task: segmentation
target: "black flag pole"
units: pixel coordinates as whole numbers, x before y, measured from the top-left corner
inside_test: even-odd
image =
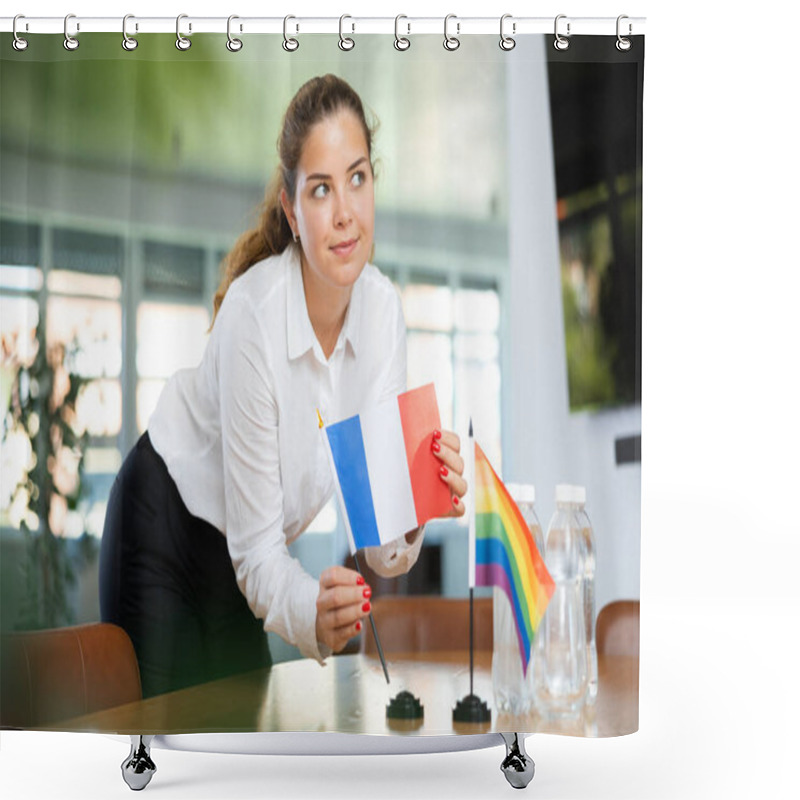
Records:
[[[410,724],[414,727],[421,726],[424,715],[424,709],[418,698],[406,690],[402,690],[394,697],[390,701],[386,708],[387,723],[390,727],[399,720],[402,724]],[[373,634],[387,684],[391,684],[386,661],[372,612],[370,610],[369,617]],[[362,574],[357,555],[353,554],[357,571]]]
[[[463,723],[478,723],[483,724],[491,721],[491,712],[486,702],[480,699],[474,692],[474,570],[475,548],[475,477],[474,462],[475,447],[472,422],[470,417],[469,427],[467,461],[471,466],[468,483],[473,484],[468,486],[469,499],[467,503],[467,509],[470,534],[469,539],[470,586],[469,625],[470,688],[470,693],[457,703],[453,711],[453,721]]]
[[[389,684],[390,680],[387,666],[382,647],[372,613],[370,610],[369,616],[372,632],[374,637],[386,680],[387,684]],[[357,555],[354,554],[355,565],[358,572],[363,575],[359,563]]]
[[[377,647],[387,684],[389,684],[390,680],[387,666],[383,651],[377,631],[372,612],[370,610],[369,617],[373,634]],[[318,426],[321,431],[325,426],[319,410],[317,407]],[[358,560],[357,554],[353,553],[356,569],[359,574],[363,575]]]
[[[474,694],[473,688],[474,674],[474,636],[473,632],[474,626],[474,589],[470,587],[470,623],[469,627],[470,635],[470,694]]]
[[[470,615],[469,631],[470,663],[470,695],[474,694],[473,688],[474,674],[474,588],[470,580],[470,605],[469,609]],[[468,445],[470,448],[470,454],[471,462],[474,467],[474,437],[471,417],[469,422]],[[470,519],[469,521],[470,529],[474,534],[474,526],[475,504],[473,499],[469,507]],[[470,547],[474,547],[474,536],[470,536]],[[474,474],[470,476],[474,485]],[[472,488],[472,496],[474,499],[474,486]]]

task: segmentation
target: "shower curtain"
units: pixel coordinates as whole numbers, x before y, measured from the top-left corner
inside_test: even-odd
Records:
[[[539,731],[596,737],[628,734],[638,729],[638,632],[641,448],[641,249],[643,36],[620,48],[615,36],[457,35],[455,20],[443,35],[407,35],[400,20],[397,34],[298,34],[289,21],[285,34],[200,33],[148,34],[123,48],[119,33],[84,33],[76,49],[59,36],[37,36],[18,51],[7,33],[0,36],[0,289],[2,340],[2,488],[0,512],[3,727],[142,733],[330,731],[407,736]],[[284,623],[269,623],[220,532],[235,500],[215,478],[201,475],[193,517],[201,517],[270,656],[261,662],[236,662],[233,650],[211,649],[220,671],[187,674],[166,690],[146,689],[141,640],[101,626],[101,544],[116,477],[154,423],[175,373],[198,375],[213,339],[216,293],[233,247],[248,230],[260,231],[259,206],[278,166],[278,142],[288,105],[302,87],[324,75],[344,80],[361,99],[372,135],[369,263],[376,294],[362,293],[362,313],[387,321],[375,304],[400,309],[405,364],[394,392],[434,384],[439,428],[458,436],[456,474],[468,463],[469,430],[515,502],[529,496],[542,530],[542,555],[557,590],[535,635],[560,612],[558,588],[567,580],[578,581],[585,658],[579,700],[568,710],[549,707],[533,687],[523,714],[510,713],[498,691],[498,604],[508,597],[469,583],[469,514],[448,513],[427,521],[402,570],[350,550],[344,517],[324,458],[313,471],[331,498],[318,508],[303,505],[317,489],[286,492],[275,507],[287,522],[285,562],[311,584],[333,567],[362,572],[372,613],[333,654]],[[566,487],[591,520],[593,545],[577,545],[581,571],[566,579],[548,552]],[[312,202],[352,195],[366,178],[350,164],[319,178],[283,253],[302,253],[314,236]],[[282,325],[311,336],[305,357],[331,356],[301,303]],[[361,413],[377,398],[369,384],[344,406],[328,397],[331,412]],[[163,434],[154,445],[188,507],[190,479],[178,477]],[[354,362],[385,329],[380,324],[358,339],[335,341]],[[170,568],[193,570],[194,540],[170,553]],[[487,713],[458,720],[453,710],[471,695]],[[184,469],[216,463],[195,446],[182,454]],[[195,411],[214,391],[203,385],[183,411]],[[216,588],[195,574],[191,591],[211,596]],[[286,486],[299,465],[280,452]],[[290,440],[293,432],[284,407],[278,435]],[[325,151],[332,160],[349,145],[338,140]],[[186,420],[175,418],[165,428],[181,432]]]

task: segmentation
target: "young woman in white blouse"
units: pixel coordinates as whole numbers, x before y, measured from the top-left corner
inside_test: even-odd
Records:
[[[148,429],[128,456],[111,492],[101,551],[100,597],[102,618],[126,628],[137,654],[145,697],[271,663],[265,630],[273,631],[321,663],[359,633],[370,608],[371,591],[357,572],[334,564],[315,581],[288,552],[287,545],[303,532],[333,492],[333,480],[318,429],[316,408],[328,419],[340,419],[407,388],[405,327],[399,298],[390,281],[368,262],[373,250],[374,200],[371,133],[359,96],[344,80],[330,74],[310,80],[296,94],[286,112],[278,145],[280,163],[267,192],[258,226],[242,236],[226,259],[224,276],[214,300],[214,321],[204,356],[198,368],[180,371],[167,383]],[[378,573],[389,577],[407,571],[416,562],[424,534],[420,528],[386,546],[366,549],[366,562]],[[465,485],[457,435],[436,430],[432,447],[442,462],[440,477],[451,489],[454,516],[462,514]]]

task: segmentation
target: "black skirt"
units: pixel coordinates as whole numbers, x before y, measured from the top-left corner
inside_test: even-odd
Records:
[[[224,535],[210,524],[189,513],[163,461],[153,448],[145,432],[124,461],[110,494],[100,552],[100,604],[102,621],[118,624],[129,634],[137,655],[144,698],[272,664],[266,636],[260,621],[254,616],[238,586]]]

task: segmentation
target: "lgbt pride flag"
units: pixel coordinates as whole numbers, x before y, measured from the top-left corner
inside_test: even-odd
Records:
[[[348,419],[321,427],[329,455],[337,493],[352,553],[362,548],[384,544],[420,526],[429,519],[446,513],[450,507],[450,490],[439,477],[440,462],[431,451],[433,431],[441,426],[434,385],[429,384],[404,393]]]
[[[470,586],[497,586],[508,596],[514,615],[524,675],[526,674],[534,635],[555,589],[555,585],[536,546],[531,533],[519,510],[480,447],[475,442],[473,475],[474,487],[474,508],[470,524],[471,541],[474,558],[470,557]]]

